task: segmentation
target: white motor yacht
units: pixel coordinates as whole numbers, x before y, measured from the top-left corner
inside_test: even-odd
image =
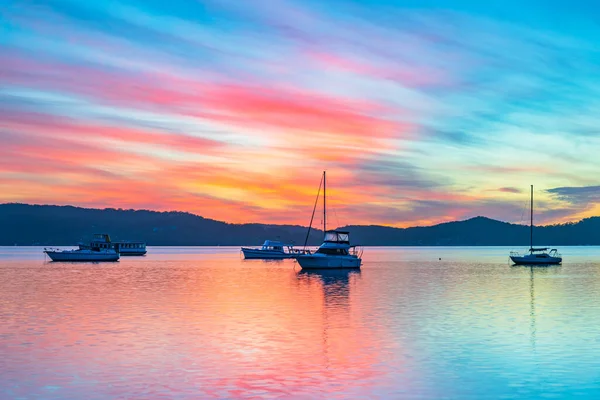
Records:
[[[52,261],[69,261],[73,262],[94,261],[118,261],[120,257],[119,253],[112,249],[79,249],[71,250],[49,249],[44,249],[44,253],[48,255]]]
[[[263,244],[261,248],[255,248],[241,247],[245,259],[282,259],[295,258],[298,253],[291,245],[287,245],[279,241],[266,240]]]
[[[349,232],[345,231],[333,230],[327,231],[326,226],[327,217],[326,200],[326,173],[324,170],[322,179],[323,191],[323,216],[324,238],[322,245],[313,253],[301,254],[295,257],[302,269],[323,269],[346,268],[360,268],[361,264],[362,249],[360,250],[355,246],[350,245],[349,236]],[[305,247],[309,236],[317,203],[315,201],[315,206],[305,243]],[[317,202],[320,194],[320,186],[317,196]]]
[[[308,254],[298,255],[296,258],[302,269],[321,269],[344,268],[360,268],[361,264],[361,251],[357,250],[356,246],[351,246],[349,240],[349,232],[333,230],[326,232],[323,244],[312,254]]]

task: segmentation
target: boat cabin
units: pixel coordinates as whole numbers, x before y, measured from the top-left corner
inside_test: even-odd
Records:
[[[557,249],[541,248],[530,248],[529,250],[532,256],[535,256],[536,258],[555,257],[559,257],[562,255],[558,254],[558,253]]]
[[[350,254],[350,249],[355,246],[350,246],[349,239],[349,232],[343,231],[332,230],[327,232],[326,230],[323,244],[316,250],[315,254],[323,254],[328,255],[345,256]]]
[[[115,247],[114,246],[111,242],[110,236],[107,234],[94,234],[91,242],[89,247],[94,250],[105,249],[112,249]]]
[[[103,234],[103,233],[101,234],[94,234],[93,237],[92,241],[95,242],[111,243],[110,236],[107,234]]]
[[[261,250],[272,251],[284,252],[284,246],[287,247],[282,243],[283,242],[266,240],[263,244],[261,248]]]
[[[334,255],[342,256],[343,255],[349,255],[349,250],[347,247],[343,248],[337,247],[332,247],[325,245],[323,245],[317,249],[315,253],[319,254]]]

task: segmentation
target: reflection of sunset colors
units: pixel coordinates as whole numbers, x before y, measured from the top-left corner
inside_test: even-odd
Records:
[[[137,398],[256,398],[279,397],[299,399],[366,398],[400,399],[478,398],[595,398],[600,388],[597,373],[598,347],[594,334],[600,323],[596,296],[600,275],[600,250],[594,246],[571,247],[568,265],[542,268],[511,267],[505,263],[506,247],[448,248],[371,248],[366,254],[361,272],[300,272],[292,260],[272,262],[240,260],[237,248],[154,248],[150,256],[142,258],[125,257],[109,265],[42,263],[39,248],[0,248],[0,361],[0,398],[88,399]]]
[[[533,183],[537,189],[536,222],[562,222],[597,214],[600,194],[596,175],[600,145],[595,111],[599,91],[594,67],[599,61],[594,46],[600,33],[586,9],[529,9],[509,0],[500,17],[483,3],[455,2],[449,11],[446,2],[429,1],[415,9],[411,1],[381,6],[343,0],[330,6],[312,0],[279,2],[173,1],[166,7],[159,2],[132,0],[114,3],[49,0],[35,5],[16,1],[2,11],[0,46],[0,201],[187,211],[232,222],[306,223],[321,170],[330,171],[331,201],[341,225],[373,223],[402,226],[434,223],[479,215],[519,222],[526,197],[521,191]],[[557,27],[553,12],[566,22]]]
[[[0,373],[0,382],[30,382],[13,390],[15,397],[45,392],[47,387],[55,387],[56,398],[80,398],[92,388],[98,396],[127,397],[132,391],[143,397],[169,393],[173,395],[226,398],[268,394],[277,396],[304,395],[314,399],[317,392],[324,398],[343,394],[366,395],[382,382],[389,383],[390,377],[377,365],[387,362],[385,352],[377,351],[381,343],[392,338],[383,337],[381,327],[366,325],[365,307],[355,303],[353,292],[360,278],[357,272],[344,272],[336,275],[302,274],[293,271],[291,262],[247,263],[230,254],[198,255],[199,261],[172,261],[159,260],[124,260],[129,264],[77,270],[81,265],[46,268],[35,279],[36,291],[25,295],[23,304],[15,300],[17,294],[26,292],[32,281],[11,275],[11,286],[0,285],[6,318],[0,332],[7,345],[2,354],[11,361],[14,372]],[[0,385],[1,398],[10,385]],[[31,365],[31,353],[36,356],[36,365]]]

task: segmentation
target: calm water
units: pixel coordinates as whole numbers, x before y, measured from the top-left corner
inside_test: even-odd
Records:
[[[429,398],[600,398],[600,247],[561,248],[566,261],[562,266],[541,268],[511,267],[507,261],[508,248],[366,248],[362,272],[302,273],[293,261],[242,261],[237,248],[151,248],[148,256],[104,264],[45,263],[40,248],[0,247],[0,399],[266,398],[400,398],[404,399]]]

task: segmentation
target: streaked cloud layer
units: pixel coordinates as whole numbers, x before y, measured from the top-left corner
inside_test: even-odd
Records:
[[[521,221],[530,183],[536,185],[536,221],[548,223],[573,220],[598,213],[594,201],[598,183],[600,139],[597,112],[600,102],[598,27],[592,16],[597,5],[577,2],[567,4],[457,1],[449,9],[447,2],[419,1],[352,2],[348,1],[214,1],[176,0],[169,2],[146,0],[84,2],[72,0],[18,1],[0,0],[0,201],[191,211],[207,217],[236,222],[307,223],[322,169],[328,170],[333,223],[407,225],[427,224],[481,215],[517,222]]]

